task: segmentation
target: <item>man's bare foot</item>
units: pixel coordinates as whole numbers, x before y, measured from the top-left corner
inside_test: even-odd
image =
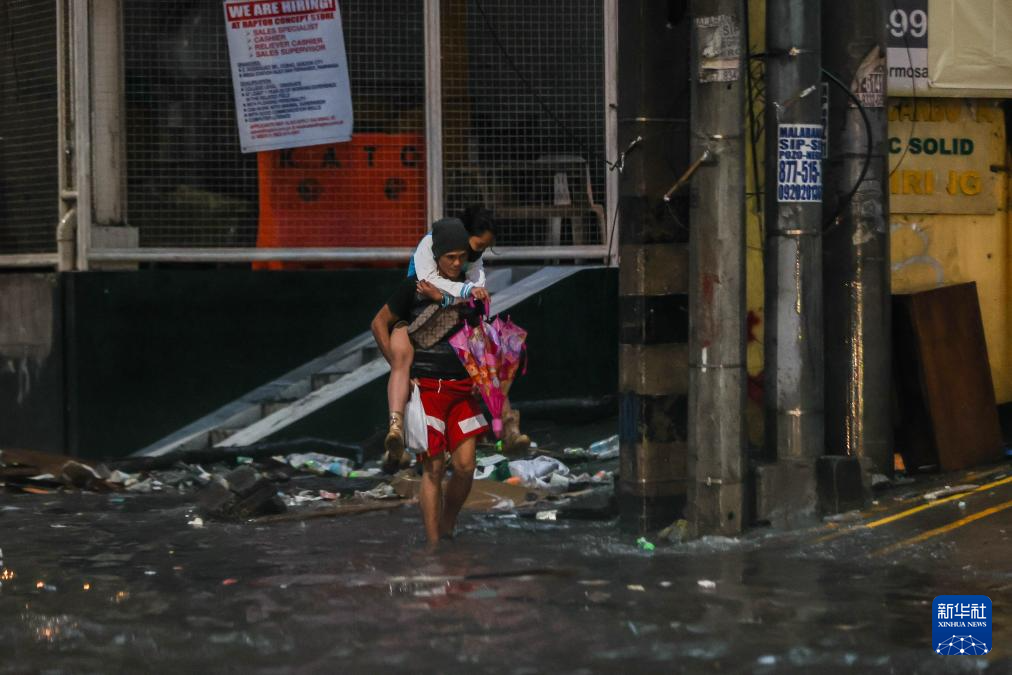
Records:
[[[451,541],[454,539],[455,523],[448,524],[441,521],[439,529],[440,541]]]

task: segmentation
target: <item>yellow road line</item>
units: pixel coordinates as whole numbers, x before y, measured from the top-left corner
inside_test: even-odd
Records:
[[[960,499],[972,494],[989,490],[1012,482],[1012,475],[996,481],[980,486],[975,489],[941,498],[900,512],[890,516],[848,528],[825,536],[815,540],[813,543],[824,543],[840,537],[846,534],[865,529],[872,529],[883,526],[945,503]]]
[[[1012,508],[1012,500],[1011,500],[948,524],[919,534],[874,552],[870,555],[875,556],[887,555],[904,547],[919,543],[934,537],[951,531],[1007,509]]]
[[[1012,483],[1012,476],[1007,477],[978,487],[969,491],[956,494],[934,500],[891,516],[890,516],[865,524],[865,527],[874,528],[882,526],[938,505],[960,499],[968,495],[985,491],[1007,484]]]
[[[1001,465],[1003,466],[993,467],[989,469],[978,471],[972,471],[962,476],[960,480],[963,482],[969,482],[979,478],[982,478],[986,476],[991,476],[1008,470],[1007,466]]]

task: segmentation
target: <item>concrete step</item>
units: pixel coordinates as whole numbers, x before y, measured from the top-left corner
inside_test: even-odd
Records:
[[[316,374],[314,374],[311,379],[311,390],[315,391],[334,382],[347,374],[347,372],[342,372],[326,371]]]
[[[288,408],[299,399],[283,399],[272,401],[263,402],[261,405],[263,413],[263,417],[269,416],[277,412]],[[310,393],[307,388],[306,394]]]
[[[239,432],[242,428],[217,428],[208,433],[208,443],[204,449],[209,449],[218,445],[227,439]]]

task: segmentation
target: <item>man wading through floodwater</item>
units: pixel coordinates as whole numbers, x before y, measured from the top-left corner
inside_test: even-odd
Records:
[[[426,534],[431,546],[443,538],[452,537],[459,512],[470,491],[474,474],[477,437],[490,429],[473,394],[473,384],[449,340],[463,325],[467,318],[478,318],[477,309],[458,305],[456,319],[446,326],[446,332],[427,347],[416,346],[409,376],[417,382],[428,423],[428,453],[420,457],[423,473],[419,498]],[[371,328],[381,352],[390,363],[394,359],[390,343],[392,329],[410,323],[409,332],[416,330],[416,324],[425,321],[424,313],[437,303],[438,291],[427,296],[415,277],[407,277],[372,321]],[[448,218],[433,224],[432,249],[439,275],[457,282],[463,278],[463,266],[468,261],[469,235],[460,219]],[[443,484],[448,451],[453,473],[444,491]]]

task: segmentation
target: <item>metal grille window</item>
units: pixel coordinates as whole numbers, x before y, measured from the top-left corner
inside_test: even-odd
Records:
[[[500,223],[499,245],[511,246],[593,245],[605,243],[605,197],[604,33],[602,0],[519,0],[507,3],[488,0],[443,0],[441,22],[443,58],[442,78],[445,209],[450,214],[472,203],[483,203],[495,211]]]
[[[221,3],[204,0],[134,0],[124,3],[124,19],[128,155],[128,221],[139,228],[142,247],[218,247],[359,245],[362,238],[378,239],[371,245],[382,245],[392,234],[382,204],[412,190],[422,195],[421,213],[392,236],[415,239],[424,231],[424,58],[423,3],[419,0],[345,0],[340,3],[355,107],[355,132],[364,138],[331,153],[299,150],[289,153],[265,153],[260,157],[240,153]],[[417,186],[400,176],[376,177],[388,161],[391,167],[421,166]],[[271,220],[269,236],[259,231],[267,214]],[[260,213],[266,202],[271,214]]]
[[[5,0],[0,3],[0,254],[54,253],[59,200],[57,159],[58,131],[56,24],[56,4],[51,0]]]

